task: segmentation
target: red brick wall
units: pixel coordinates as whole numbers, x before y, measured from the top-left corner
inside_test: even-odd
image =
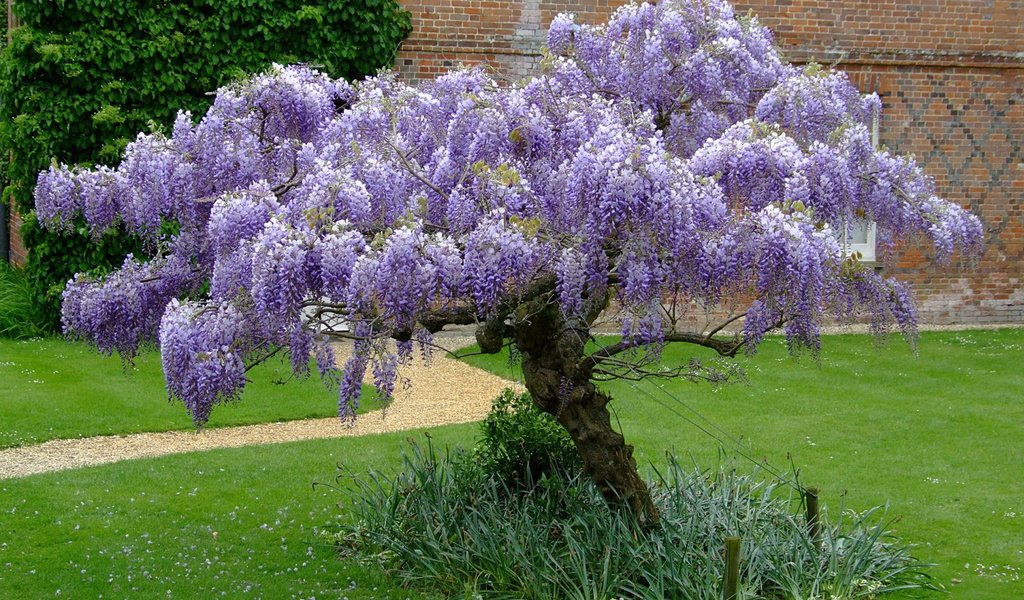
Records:
[[[458,64],[487,64],[494,68],[497,74],[515,80],[531,75],[538,60],[549,22],[560,12],[575,13],[580,23],[600,24],[624,0],[489,0],[481,1],[459,0],[399,0],[412,14],[413,31],[398,53],[395,67],[405,77],[413,81],[431,77],[444,72]]]
[[[1024,38],[1024,5],[1018,0],[943,0],[921,1],[899,0],[760,0],[733,3],[738,12],[751,10],[775,32],[780,46],[792,58],[810,57],[819,60],[844,56],[849,60],[871,60],[922,57],[930,61],[942,59],[956,63],[970,62],[976,58],[986,63],[997,57],[1004,61],[1020,61]]]
[[[913,283],[918,292],[923,321],[935,323],[969,323],[1024,322],[1024,64],[1024,3],[1020,0],[934,0],[929,2],[898,0],[761,0],[735,3],[737,13],[751,10],[775,32],[779,49],[793,62],[837,63],[865,91],[879,91],[884,103],[880,140],[895,151],[915,155],[935,179],[942,196],[967,206],[982,218],[986,232],[986,253],[975,265],[928,266],[921,248],[902,249],[889,272]],[[548,21],[559,12],[574,12],[580,22],[601,23],[622,0],[526,1],[402,0],[413,15],[413,33],[400,50],[395,67],[411,81],[430,77],[459,63],[492,65],[499,74],[515,79],[527,76],[535,66]]]
[[[986,232],[986,252],[976,264],[938,268],[928,265],[927,254],[917,247],[903,250],[889,272],[916,286],[923,320],[934,323],[973,323],[1024,322],[1024,95],[1024,2],[1017,0],[964,1],[762,0],[735,4],[737,10],[751,10],[775,32],[777,44],[790,61],[838,63],[864,91],[878,91],[883,101],[880,141],[897,152],[914,155],[936,182],[940,195],[970,208],[982,218]]]
[[[899,152],[915,155],[935,181],[942,196],[966,206],[982,218],[986,232],[986,250],[979,263],[954,269],[927,267],[919,250],[905,251],[892,271],[902,279],[912,281],[918,290],[922,310],[932,322],[1024,322],[1024,124],[1024,69],[961,69],[914,67],[875,67],[883,92],[882,141]]]

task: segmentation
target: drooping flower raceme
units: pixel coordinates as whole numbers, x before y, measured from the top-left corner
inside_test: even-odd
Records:
[[[230,304],[180,302],[174,298],[167,306],[160,325],[160,343],[163,367],[170,395],[182,399],[197,426],[206,423],[214,404],[235,399],[244,385],[245,371],[244,357],[251,342],[245,314]]]
[[[872,220],[884,245],[912,234],[930,240],[940,258],[980,247],[981,223],[962,208],[937,198],[933,183],[913,160],[874,149],[867,133],[879,99],[859,94],[842,74],[818,67],[798,69],[781,61],[768,30],[720,0],[673,0],[624,6],[602,27],[580,25],[568,14],[553,21],[542,73],[519,85],[501,85],[479,70],[456,71],[414,88],[385,73],[350,85],[302,66],[280,67],[220,90],[211,109],[197,121],[183,112],[168,135],[139,135],[116,168],[53,167],[40,174],[36,191],[38,218],[49,227],[66,231],[81,215],[96,234],[120,222],[146,239],[157,254],[146,263],[130,257],[121,270],[101,279],[80,275],[65,288],[64,329],[129,358],[142,341],[160,341],[169,391],[203,424],[215,404],[236,397],[244,382],[245,360],[287,346],[297,372],[307,370],[311,354],[324,375],[338,384],[341,414],[352,415],[365,376],[371,375],[386,398],[395,390],[398,368],[417,342],[427,351],[440,314],[464,323],[514,320],[516,304],[542,294],[576,324],[614,297],[621,331],[635,345],[659,346],[690,311],[706,315],[738,304],[748,347],[779,327],[794,345],[816,348],[822,320],[866,317],[879,332],[895,323],[910,333],[914,327],[913,297],[906,288],[868,271],[844,255],[841,240],[851,219]],[[327,333],[354,338],[354,351],[336,378]]]

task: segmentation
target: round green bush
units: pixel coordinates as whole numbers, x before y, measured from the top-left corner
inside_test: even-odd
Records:
[[[506,388],[493,402],[492,408],[481,426],[481,432],[473,452],[473,461],[483,472],[484,476],[496,479],[511,489],[527,490],[546,477],[558,477],[564,479],[581,471],[582,464],[577,451],[567,432],[552,416],[541,411],[535,406],[528,392],[518,393]]]

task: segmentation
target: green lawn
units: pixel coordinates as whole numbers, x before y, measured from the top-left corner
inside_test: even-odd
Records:
[[[1019,366],[1024,354],[1024,329],[989,332],[924,333],[918,358],[898,342],[877,350],[866,336],[828,336],[820,361],[789,359],[778,340],[767,341],[758,357],[744,361],[750,382],[713,390],[706,385],[672,384],[663,392],[649,386],[612,385],[618,417],[642,464],[659,463],[665,448],[691,454],[700,465],[713,466],[719,459],[719,443],[683,419],[697,420],[690,407],[742,442],[726,444],[726,452],[741,469],[749,465],[739,452],[786,471],[790,454],[805,484],[821,486],[828,507],[861,509],[888,502],[900,537],[919,544],[917,555],[939,564],[933,572],[955,598],[994,600],[1024,597],[1024,502],[1021,461],[1024,452],[1024,375]],[[347,514],[342,495],[326,487],[312,488],[313,481],[332,482],[339,461],[352,471],[397,469],[402,441],[414,434],[397,434],[184,454],[0,481],[0,598],[99,597],[429,598],[392,588],[381,572],[338,560],[330,548],[316,544],[311,528]],[[471,443],[476,434],[472,425],[434,429],[436,444]],[[87,424],[106,416],[52,412],[53,427],[66,418]],[[502,357],[478,357],[472,361],[508,373]],[[333,412],[333,397],[321,396],[325,415]],[[5,409],[0,434],[11,428]],[[173,405],[184,425],[189,425],[183,409]],[[50,398],[68,391],[50,390]],[[121,365],[113,358],[116,377]]]
[[[340,561],[334,549],[316,540],[312,529],[336,518],[343,496],[333,488],[311,485],[318,481],[334,486],[337,462],[358,473],[370,467],[391,468],[399,464],[399,449],[409,433],[359,438],[345,438],[177,455],[0,481],[0,598],[267,598],[423,599],[432,597],[391,589],[383,573]],[[446,428],[434,437],[444,444],[472,438],[473,425]]]
[[[896,532],[906,540],[921,545],[916,555],[939,565],[933,573],[957,598],[998,600],[1024,597],[1024,350],[1024,328],[993,331],[922,332],[918,357],[898,338],[879,349],[867,335],[826,336],[819,361],[789,358],[782,339],[767,340],[756,357],[742,359],[749,383],[712,388],[705,384],[671,383],[660,389],[651,384],[612,383],[613,405],[627,440],[636,446],[639,464],[659,462],[665,449],[692,454],[699,465],[712,465],[718,460],[720,443],[688,422],[687,418],[727,441],[724,451],[735,459],[741,453],[788,473],[791,456],[803,484],[822,487],[824,501],[834,508],[864,509],[888,503]],[[517,375],[504,356],[475,356],[467,361],[510,378]],[[694,349],[676,345],[665,352],[667,357],[688,358]],[[753,464],[741,456],[737,465]]]
[[[138,432],[189,429],[193,427],[190,416],[182,404],[168,402],[158,353],[154,350],[143,351],[126,372],[120,358],[101,355],[86,345],[54,338],[28,341],[0,340],[0,411],[3,420],[0,426],[0,448],[58,439]],[[286,358],[275,358],[249,372],[249,383],[241,401],[216,407],[207,427],[216,427],[337,415],[337,395],[323,384],[316,374],[301,381],[293,377]],[[370,398],[363,410],[374,407],[372,387],[365,387],[364,398]]]

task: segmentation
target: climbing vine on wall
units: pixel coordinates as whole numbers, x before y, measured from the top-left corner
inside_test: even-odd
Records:
[[[0,161],[5,200],[12,197],[22,214],[32,210],[32,192],[38,172],[55,161],[90,165],[116,163],[125,145],[139,132],[169,126],[179,108],[201,116],[214,98],[210,93],[230,81],[267,68],[273,63],[307,62],[336,77],[356,78],[390,64],[398,44],[410,29],[409,15],[393,0],[325,0],[311,4],[300,0],[194,0],[157,2],[150,0],[19,0],[14,6],[22,24],[0,57],[0,149],[12,159]],[[119,267],[126,250],[142,250],[122,233],[108,234],[98,242],[79,232],[63,238],[45,231],[27,231],[31,251],[28,267],[44,317],[55,326],[59,313],[59,293],[63,283],[76,271]]]

